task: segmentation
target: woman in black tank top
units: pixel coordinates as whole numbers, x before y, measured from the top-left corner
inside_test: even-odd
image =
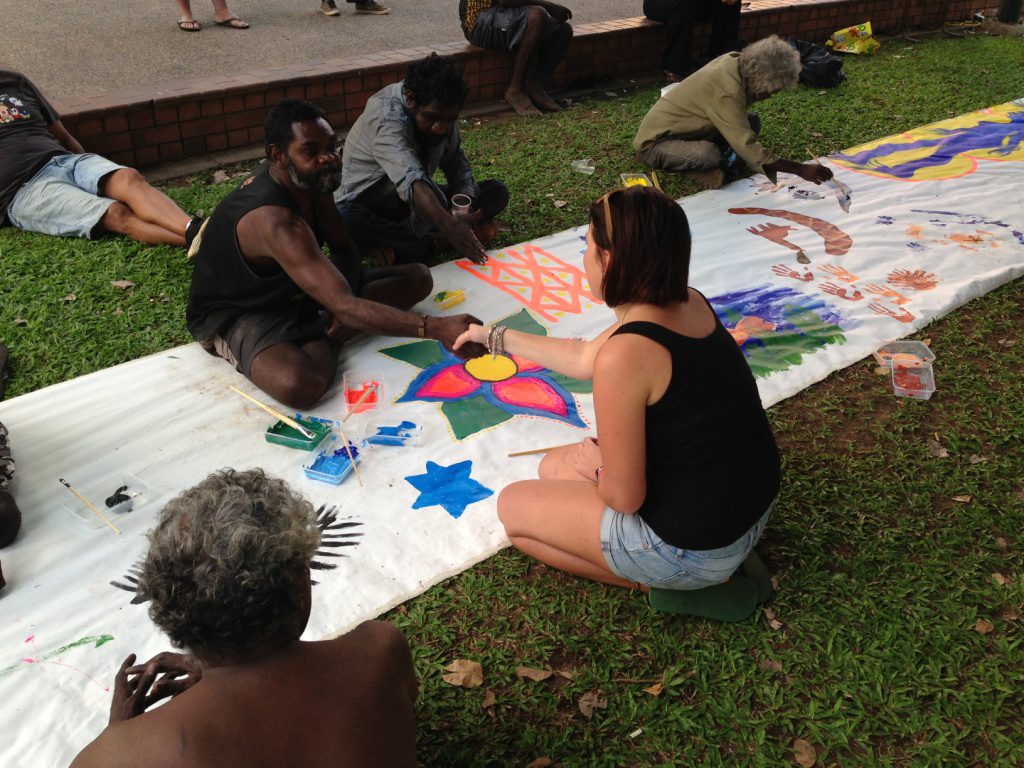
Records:
[[[592,203],[584,264],[592,292],[614,310],[617,322],[591,341],[536,336],[512,330],[472,326],[454,346],[470,341],[490,344],[575,378],[592,378],[598,437],[550,451],[541,462],[538,480],[512,483],[499,496],[498,513],[514,546],[555,568],[614,585],[693,590],[727,581],[744,560],[762,530],[779,487],[779,456],[753,377],[744,356],[703,295],[687,285],[690,250],[689,224],[680,206],[657,189],[638,187],[613,192]]]

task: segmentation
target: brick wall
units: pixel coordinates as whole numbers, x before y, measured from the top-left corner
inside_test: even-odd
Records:
[[[311,65],[298,64],[241,74],[163,83],[151,87],[113,92],[90,98],[66,99],[59,104],[65,126],[87,149],[136,168],[262,144],[264,119],[268,108],[284,97],[307,98],[323,108],[335,129],[349,128],[361,112],[368,98],[385,85],[400,80],[406,65],[434,51],[463,61],[472,103],[500,99],[510,75],[510,57],[457,42],[434,48],[415,48],[327,61]],[[903,29],[905,17],[909,26],[938,26],[943,20],[968,18],[977,5],[970,0],[753,0],[753,6],[741,15],[741,37],[749,42],[774,33],[822,43],[835,29],[870,20],[877,34],[895,34]],[[663,27],[639,17],[577,26],[569,54],[554,75],[555,88],[599,77],[628,75],[658,71],[664,40]],[[706,36],[706,29],[697,28],[698,39]]]

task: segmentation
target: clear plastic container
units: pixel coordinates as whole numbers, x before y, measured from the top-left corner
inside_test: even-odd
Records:
[[[302,467],[305,475],[311,479],[339,486],[353,471],[354,464],[361,464],[363,459],[362,444],[355,442],[350,442],[347,449],[343,442],[333,435],[324,446],[312,459],[303,463]],[[351,450],[352,458],[350,458],[349,450]]]
[[[466,293],[465,289],[460,288],[438,291],[433,297],[433,302],[439,309],[448,309],[463,302],[466,297]]]
[[[642,186],[651,187],[653,184],[649,176],[644,173],[638,173],[630,174],[624,173],[619,175],[624,187]]]
[[[64,477],[86,500],[116,525],[116,518],[142,507],[154,497],[149,485],[134,474],[125,472],[115,472],[98,479],[78,485],[73,476]],[[63,510],[85,528],[92,529],[106,526],[105,522],[97,515],[77,496],[69,489],[65,488],[65,497],[61,505]]]
[[[286,423],[279,421],[267,429],[265,433],[265,441],[300,450],[313,450],[332,431],[332,424],[300,418],[295,420],[312,433],[313,438],[308,437]]]
[[[347,414],[366,412],[377,408],[384,401],[384,390],[381,376],[373,372],[354,370],[345,372],[343,376],[343,389]]]
[[[374,421],[367,424],[365,429],[363,441],[367,444],[377,446],[405,447],[419,444],[422,433],[422,426],[410,421],[404,421],[397,422]]]
[[[888,368],[892,368],[894,363],[908,368],[921,363],[932,363],[937,357],[924,342],[909,340],[900,341],[890,341],[883,344],[873,354],[879,366]]]
[[[895,396],[925,400],[930,399],[936,388],[933,369],[930,362],[924,362],[916,365],[908,366],[894,365],[891,370],[893,389]]]
[[[592,158],[585,158],[572,161],[571,164],[571,168],[576,171],[587,175],[591,175],[595,173],[596,169],[596,164]]]

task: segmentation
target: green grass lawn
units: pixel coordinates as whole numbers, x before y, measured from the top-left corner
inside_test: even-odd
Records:
[[[436,766],[525,766],[544,756],[560,766],[793,765],[797,738],[815,747],[819,766],[1018,766],[1024,764],[1024,380],[1020,373],[1024,359],[1024,284],[1019,280],[973,302],[924,330],[938,358],[939,391],[928,403],[897,400],[865,360],[771,409],[770,414],[784,457],[784,489],[760,550],[779,582],[772,625],[764,615],[734,626],[651,613],[640,596],[570,578],[507,550],[396,609],[388,616],[409,636],[422,684],[418,720],[420,760]],[[0,338],[11,347],[15,372],[8,391],[13,396],[190,340],[183,320],[190,268],[180,250],[143,247],[119,238],[94,242],[62,240],[7,230],[0,231]],[[830,92],[801,88],[760,105],[766,143],[797,160],[810,148],[818,155],[1024,95],[1024,40],[935,37],[917,45],[889,40],[876,57],[847,59],[848,83]],[[584,223],[586,203],[618,183],[618,173],[638,170],[629,142],[657,89],[617,88],[616,95],[588,99],[561,115],[533,121],[506,115],[466,121],[464,139],[479,176],[504,177],[513,192],[503,244],[511,244]],[[233,183],[209,184],[206,176],[167,189],[186,209],[210,209]],[[442,667],[458,657],[483,664],[484,686],[467,691],[441,682]],[[515,675],[519,665],[565,672],[538,683]],[[596,692],[605,704],[588,719],[578,707],[581,697]],[[666,192],[678,196],[694,192],[679,177],[663,176]],[[599,168],[592,177],[573,172],[568,164],[592,156]],[[112,280],[131,280],[133,288],[114,288]]]

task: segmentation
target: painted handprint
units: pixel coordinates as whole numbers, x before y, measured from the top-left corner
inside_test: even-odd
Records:
[[[934,289],[938,285],[938,281],[935,274],[919,269],[917,270],[895,269],[887,277],[887,282],[893,285],[899,285],[914,290],[922,291]]]
[[[858,301],[864,298],[863,294],[853,286],[849,286],[851,293],[847,293],[847,287],[841,287],[830,282],[819,284],[819,288],[824,292],[848,301]]]
[[[790,278],[804,282],[811,282],[814,278],[813,273],[806,269],[803,274],[793,270],[784,264],[777,264],[772,267],[772,272],[778,276]]]
[[[899,307],[898,312],[877,302],[873,302],[867,306],[876,314],[891,317],[903,323],[910,323],[916,318],[903,307]]]
[[[795,251],[799,251],[800,247],[791,243],[785,239],[789,232],[793,231],[795,227],[767,223],[747,228],[747,231]]]
[[[853,283],[857,281],[859,277],[838,266],[826,264],[821,266],[822,270],[829,273],[833,278],[844,282]]]
[[[876,284],[870,284],[865,287],[868,292],[875,294],[897,305],[901,306],[910,302],[911,299],[898,292],[884,286]]]

